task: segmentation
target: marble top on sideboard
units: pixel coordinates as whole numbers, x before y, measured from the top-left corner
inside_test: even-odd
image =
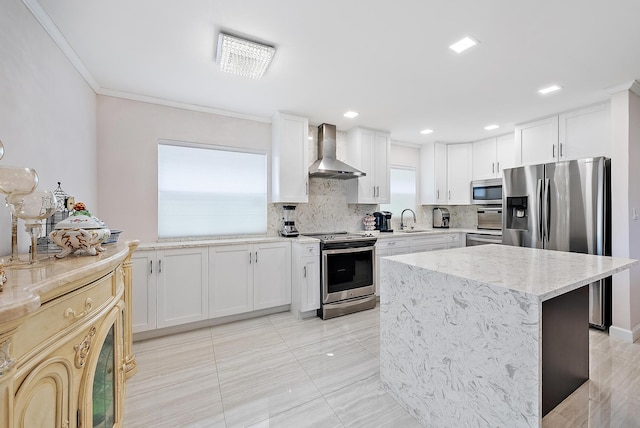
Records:
[[[557,251],[492,244],[486,245],[386,257],[387,259],[407,264],[419,268],[504,288],[536,296],[539,301],[544,301],[626,269],[638,263],[638,260],[608,257]]]
[[[4,288],[0,295],[0,324],[17,319],[37,310],[45,300],[56,294],[56,290],[62,289],[68,284],[109,268],[118,264],[126,257],[129,251],[129,243],[118,243],[104,246],[106,250],[95,256],[85,255],[70,255],[62,259],[52,257],[48,260],[32,265],[23,264],[14,266],[4,266],[7,278]]]

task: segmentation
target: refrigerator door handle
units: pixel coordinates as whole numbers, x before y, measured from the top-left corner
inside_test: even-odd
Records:
[[[550,179],[545,179],[544,200],[545,198],[545,229],[544,233],[546,238],[546,241],[549,242],[550,232],[551,215],[550,210]]]
[[[542,216],[543,212],[542,201],[543,203],[542,186],[542,179],[537,179],[536,193],[538,205],[538,232],[539,240],[542,241],[543,239],[543,218]]]

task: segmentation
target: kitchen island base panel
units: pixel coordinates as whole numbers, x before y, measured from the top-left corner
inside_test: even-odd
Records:
[[[541,306],[535,297],[512,290],[489,287],[479,282],[452,276],[389,260],[381,259],[380,328],[381,332],[380,367],[381,385],[424,426],[489,426],[538,427],[541,418],[539,402],[541,373],[539,368],[540,340],[539,318]]]
[[[589,377],[589,287],[588,285],[543,302],[542,311],[542,417],[548,413],[586,381]]]

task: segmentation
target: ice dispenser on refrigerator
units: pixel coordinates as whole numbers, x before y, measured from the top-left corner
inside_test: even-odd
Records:
[[[528,196],[509,197],[506,198],[506,208],[505,228],[509,229],[528,230]]]

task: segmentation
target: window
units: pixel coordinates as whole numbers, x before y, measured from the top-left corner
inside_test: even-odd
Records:
[[[403,210],[409,208],[416,211],[416,172],[414,168],[406,167],[390,167],[390,204],[380,204],[380,210],[389,211],[399,220],[401,214]]]
[[[198,237],[249,234],[265,234],[267,229],[267,157],[265,152],[252,152],[213,146],[206,146],[184,143],[160,141],[158,148],[158,238]]]

